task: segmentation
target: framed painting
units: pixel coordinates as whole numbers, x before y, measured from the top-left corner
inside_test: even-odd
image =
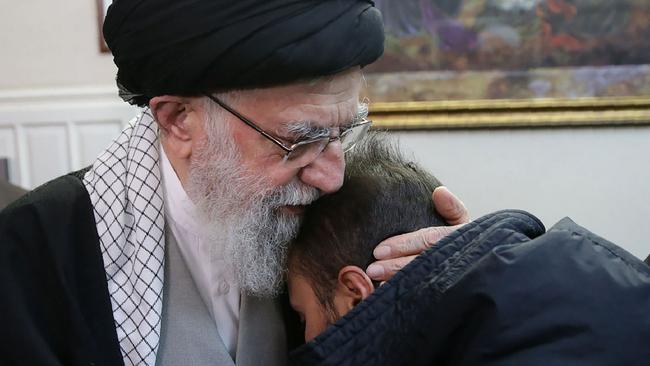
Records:
[[[376,5],[383,13],[386,33],[385,52],[379,61],[365,69],[365,95],[371,102],[371,114],[376,126],[401,129],[578,126],[650,124],[650,1],[644,0],[375,0]]]
[[[103,34],[103,24],[108,8],[111,4],[113,0],[96,0],[97,8],[98,37],[99,45],[100,52],[105,53],[109,53],[110,51],[104,39]]]

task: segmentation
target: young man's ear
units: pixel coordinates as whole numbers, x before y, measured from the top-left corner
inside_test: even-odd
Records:
[[[339,271],[338,277],[337,292],[336,296],[339,298],[339,302],[338,306],[341,306],[345,309],[338,309],[346,312],[363,300],[367,298],[375,290],[371,280],[364,271],[359,267],[350,265],[343,268]]]
[[[187,159],[191,154],[193,131],[194,126],[192,125],[191,116],[192,109],[188,99],[183,97],[165,95],[152,98],[149,105],[154,118],[158,124],[162,135],[165,152],[169,155],[170,159],[174,158],[179,159]]]

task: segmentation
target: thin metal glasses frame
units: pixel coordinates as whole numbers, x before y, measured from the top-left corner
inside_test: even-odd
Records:
[[[295,143],[290,146],[286,146],[283,142],[265,131],[249,119],[223,102],[219,99],[208,93],[204,94],[214,102],[235,116],[250,127],[252,128],[286,152],[285,159],[287,159],[291,153],[301,146],[315,142],[325,138],[318,138],[301,141]],[[333,137],[329,137],[328,143],[322,147],[326,147],[331,142],[342,139],[352,128],[368,124],[372,124],[372,121],[365,118],[356,124],[355,124],[348,129],[342,132],[339,136]],[[348,148],[343,151],[346,152],[353,148],[355,144],[353,144]]]

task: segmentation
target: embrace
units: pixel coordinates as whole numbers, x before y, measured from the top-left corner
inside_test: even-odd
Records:
[[[537,219],[521,211],[505,211],[470,222],[465,206],[431,176],[374,138],[364,142],[369,129],[368,105],[360,101],[363,67],[377,60],[383,53],[384,37],[381,15],[371,0],[237,0],[113,0],[102,29],[118,70],[116,81],[122,99],[143,109],[89,167],[54,179],[17,200],[0,213],[0,313],[3,317],[1,365],[164,365],[409,364],[543,364],[641,364],[650,358],[644,343],[650,338],[650,272],[647,266],[624,251],[566,220],[547,232]]]

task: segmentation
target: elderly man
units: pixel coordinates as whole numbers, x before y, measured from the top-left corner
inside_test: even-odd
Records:
[[[118,67],[117,81],[123,99],[146,108],[99,157],[92,167],[52,180],[0,213],[0,314],[4,315],[0,364],[82,365],[228,365],[284,365],[292,328],[282,284],[287,243],[295,234],[305,205],[341,187],[345,151],[352,148],[368,128],[367,107],[358,103],[362,67],[380,57],[384,45],[381,17],[370,1],[354,0],[324,1],[252,0],[229,1],[115,0],[107,14],[103,33]],[[432,228],[386,241],[377,248],[378,261],[367,269],[370,276],[383,281],[427,246],[452,229]],[[437,209],[451,225],[466,221],[466,209],[444,188],[433,195]]]

